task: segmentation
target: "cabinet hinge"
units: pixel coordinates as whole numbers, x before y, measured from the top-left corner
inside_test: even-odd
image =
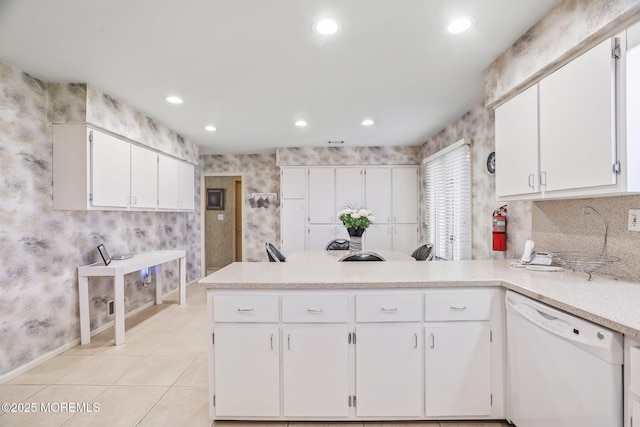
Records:
[[[620,39],[616,37],[614,40],[615,45],[612,52],[612,56],[617,59],[621,58],[621,52],[620,43]]]
[[[212,333],[212,344],[215,345],[215,333]]]
[[[93,131],[90,131],[89,134],[89,142],[93,142]]]
[[[616,161],[613,165],[612,170],[612,172],[619,175],[621,172],[621,165],[620,161]]]

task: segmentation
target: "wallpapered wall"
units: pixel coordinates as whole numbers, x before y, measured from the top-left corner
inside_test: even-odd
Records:
[[[50,85],[0,60],[0,213],[0,377],[79,338],[77,282],[76,267],[96,261],[98,257],[96,246],[103,242],[111,253],[187,248],[187,280],[199,278],[199,224],[190,220],[188,213],[120,212],[76,212],[52,210],[52,155],[51,122],[80,122],[89,121],[161,150],[188,160],[198,159],[198,148],[158,124],[96,89],[80,84]],[[106,315],[106,302],[114,298],[110,279],[90,281],[91,327],[96,328],[111,320]],[[144,287],[137,272],[126,276],[126,312],[153,300],[154,286]],[[165,292],[177,287],[177,262],[165,269]]]
[[[570,58],[599,40],[621,30],[632,21],[638,19],[640,12],[640,3],[636,0],[563,0],[516,41],[485,70],[485,95],[486,105],[493,106],[511,97],[563,64]]]
[[[251,193],[279,193],[279,169],[276,165],[275,154],[235,155],[229,154],[225,155],[200,155],[200,170],[202,175],[217,174],[234,174],[242,177],[243,199],[243,226],[244,230],[243,261],[268,261],[265,250],[265,242],[279,243],[280,235],[279,227],[280,219],[280,212],[278,204],[273,204],[267,208],[251,208],[248,200]],[[217,240],[209,237],[204,237],[214,244],[217,244]],[[202,215],[198,209],[198,216]]]
[[[421,158],[429,156],[465,137],[471,139],[472,185],[472,259],[513,258],[517,253],[521,253],[524,241],[530,237],[531,224],[530,207],[530,202],[512,202],[508,204],[508,228],[507,251],[503,252],[492,251],[491,244],[492,211],[505,203],[495,202],[495,178],[486,171],[486,160],[488,156],[494,149],[494,117],[493,110],[479,105],[423,144],[421,151]],[[420,169],[424,174],[424,166]],[[425,204],[421,199],[421,207]]]

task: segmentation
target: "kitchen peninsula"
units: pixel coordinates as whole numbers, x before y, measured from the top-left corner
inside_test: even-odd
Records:
[[[511,290],[624,334],[631,341],[640,338],[640,287],[637,283],[613,280],[599,276],[588,282],[586,275],[569,271],[545,272],[512,268],[508,260],[491,261],[343,263],[332,264],[307,262],[283,263],[234,263],[200,281],[208,290],[208,321],[211,334],[210,351],[210,415],[212,419],[281,420],[484,419],[505,419],[505,290]],[[470,393],[461,398],[461,389]]]

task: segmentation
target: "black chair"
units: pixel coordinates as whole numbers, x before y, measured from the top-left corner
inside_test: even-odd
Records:
[[[368,252],[364,251],[365,252],[360,252],[352,254],[348,254],[338,260],[341,262],[360,261],[387,261],[383,257],[376,253],[372,252]]]
[[[326,245],[325,250],[349,250],[350,246],[350,241],[345,239],[335,239],[331,241]]]
[[[283,255],[281,251],[272,244],[268,242],[265,245],[266,251],[270,262],[285,262],[287,258]]]
[[[427,243],[420,246],[410,255],[418,261],[431,261],[434,256],[433,248],[433,244]]]

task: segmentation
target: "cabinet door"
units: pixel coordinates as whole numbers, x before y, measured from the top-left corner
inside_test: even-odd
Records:
[[[156,208],[157,204],[158,178],[158,154],[154,152],[135,145],[131,145],[131,207],[136,208]]]
[[[393,223],[418,223],[418,167],[412,167],[410,168],[392,168],[392,199]]]
[[[332,224],[336,221],[335,197],[335,179],[334,168],[309,168],[308,173],[309,192],[308,197],[308,207],[309,223]]]
[[[420,328],[416,326],[361,326],[356,328],[356,394],[357,402],[356,410],[358,416],[407,416],[417,417],[421,415],[422,401],[422,381],[419,374],[421,362],[421,343]]]
[[[335,239],[335,225],[310,225],[307,227],[308,233],[308,250],[324,250],[326,246],[331,240]]]
[[[281,175],[281,199],[292,198],[299,199],[305,197],[306,181],[306,168],[282,168]]]
[[[411,255],[418,245],[418,226],[415,224],[393,224],[393,250],[403,252]]]
[[[336,204],[336,212],[346,208],[353,208],[355,209],[364,208],[363,195],[363,176],[361,168],[336,168],[335,172]],[[340,221],[336,214],[336,222],[340,222]]]
[[[496,170],[495,174],[496,196],[500,197],[531,193],[539,191],[538,150],[538,86],[535,85],[503,104],[495,110],[495,136]]]
[[[375,223],[392,223],[391,179],[391,168],[366,168],[365,177],[365,203],[366,209],[371,210],[375,218]]]
[[[368,251],[389,251],[393,250],[393,234],[392,236],[393,226],[389,224],[375,224],[366,229],[364,236],[364,249]]]
[[[590,187],[615,184],[616,176],[612,169],[616,159],[616,149],[614,135],[614,66],[611,41],[607,40],[540,81],[540,159],[543,189],[547,191]]]
[[[348,416],[349,379],[348,330],[346,325],[328,327],[293,327],[283,328],[283,392],[284,416],[295,416],[344,417]]]
[[[214,356],[214,377],[215,413],[216,417],[234,416],[249,417],[273,417],[278,416],[280,411],[278,329],[274,327],[217,327],[215,331]]]
[[[295,251],[305,251],[305,228],[306,222],[305,199],[282,199],[280,207],[281,209],[281,246],[283,254],[288,254]]]
[[[131,144],[122,140],[92,129],[91,160],[91,170],[92,206],[101,207],[113,207],[128,208],[130,201],[130,173],[131,169],[130,150]]]
[[[491,369],[490,328],[488,324],[479,322],[450,322],[426,327],[425,382],[426,416],[486,416],[491,414]]]
[[[158,158],[158,207],[165,209],[177,209],[179,204],[180,191],[179,182],[179,162],[176,160],[167,156],[159,155]]]
[[[179,162],[179,205],[180,209],[189,210],[193,210],[195,207],[195,186],[194,165],[183,162]]]

